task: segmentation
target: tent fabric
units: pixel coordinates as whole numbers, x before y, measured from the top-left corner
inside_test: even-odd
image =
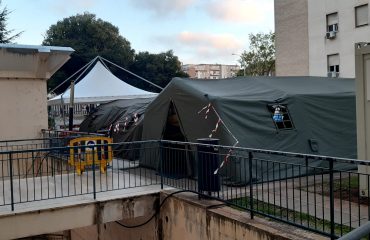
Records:
[[[99,61],[97,61],[94,66],[85,77],[76,83],[74,91],[74,97],[76,103],[88,103],[105,102],[120,99],[149,98],[157,95],[157,94],[139,89],[128,84],[121,80],[115,76]],[[68,104],[70,100],[70,88],[66,92],[49,100],[48,105],[61,104],[61,97],[64,103]]]
[[[356,158],[357,154],[356,143],[356,115],[355,92],[355,80],[349,79],[314,77],[236,77],[238,78],[215,80],[198,80],[175,78],[170,83],[147,108],[143,125],[143,140],[151,140],[162,139],[171,103],[175,106],[183,135],[187,141],[195,142],[200,138],[207,138],[214,128],[219,118],[211,109],[206,120],[204,111],[198,114],[201,109],[211,103],[216,110],[227,127],[239,142],[238,146],[252,148],[323,155],[351,158]],[[294,126],[291,130],[277,128],[272,118],[273,113],[269,112],[269,104],[280,104],[286,106]],[[224,126],[220,126],[213,137],[220,139],[220,145],[233,146],[236,140],[230,135]],[[318,161],[317,165],[323,164]],[[144,159],[142,164],[146,164]]]
[[[79,130],[83,132],[96,132],[100,130],[107,130],[113,126],[117,124],[123,126],[125,121],[132,123],[133,121],[134,114],[137,114],[138,119],[136,124],[131,124],[125,128],[125,130],[121,127],[117,132],[111,131],[110,135],[114,138],[114,142],[133,141],[137,141],[141,140],[141,129],[138,135],[135,131],[136,127],[138,126],[142,127],[141,123],[143,118],[144,114],[146,108],[153,99],[153,98],[140,98],[138,99],[117,100],[103,104],[102,104],[95,109],[95,111],[88,116],[86,118],[81,124]]]
[[[118,100],[103,104],[102,104],[81,123],[79,131],[84,132],[96,132],[100,130],[106,130],[115,143],[124,142],[133,142],[141,140],[144,114],[146,108],[153,99],[153,98],[141,98],[137,99]],[[131,148],[135,145],[113,145],[114,153],[120,157],[124,157],[126,159],[135,160],[136,157],[140,155],[137,151],[125,151],[127,147]],[[135,123],[135,114],[137,118]],[[138,146],[137,149],[141,149]],[[123,155],[120,154],[122,151]]]

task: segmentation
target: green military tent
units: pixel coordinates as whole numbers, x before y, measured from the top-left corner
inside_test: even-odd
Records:
[[[171,82],[146,109],[142,136],[143,140],[153,140],[162,139],[195,142],[200,138],[207,138],[215,128],[219,118],[226,124],[220,125],[212,136],[219,139],[222,145],[233,146],[237,140],[239,146],[253,148],[324,155],[351,158],[356,158],[356,122],[355,83],[354,79],[349,79],[318,77],[237,77],[237,78],[213,80],[207,79],[197,79],[174,78]],[[283,117],[283,121],[273,121],[277,110]],[[187,169],[194,169],[193,165],[190,160],[186,160]],[[210,103],[210,110],[206,117],[207,107]],[[144,158],[142,165],[146,165]]]

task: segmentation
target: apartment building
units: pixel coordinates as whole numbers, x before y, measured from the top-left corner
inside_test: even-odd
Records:
[[[276,43],[276,76],[296,76],[303,75],[316,76],[347,77],[351,78],[355,77],[355,43],[362,42],[370,42],[369,9],[369,0],[275,0],[275,21]]]
[[[190,78],[203,79],[219,79],[235,77],[240,69],[241,68],[237,65],[232,65],[212,64],[187,64],[182,66],[182,70],[188,74]]]

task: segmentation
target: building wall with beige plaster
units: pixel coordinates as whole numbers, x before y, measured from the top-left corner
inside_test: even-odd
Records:
[[[309,58],[308,29],[308,11],[307,0],[275,0],[275,22],[276,44],[276,76],[305,76],[309,74]]]
[[[9,44],[0,44],[0,140],[28,139],[40,137],[41,129],[48,128],[47,99],[47,80],[68,60],[70,55],[74,50],[68,47],[40,46]]]
[[[47,105],[46,80],[39,79],[35,80],[25,79],[8,79],[0,78],[1,99],[0,104],[0,111],[1,115],[0,120],[0,128],[1,135],[0,139],[5,140],[10,140],[20,138],[35,138],[40,137],[40,130],[48,127]]]

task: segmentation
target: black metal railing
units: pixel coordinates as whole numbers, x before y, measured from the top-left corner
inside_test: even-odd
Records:
[[[99,194],[131,188],[157,185],[158,189],[168,186],[197,193],[200,197],[220,200],[236,208],[250,212],[252,218],[257,215],[315,232],[335,239],[370,221],[370,172],[369,162],[357,160],[313,155],[195,143],[168,141],[148,141],[107,144],[85,144],[72,146],[64,146],[66,139],[58,138],[51,138],[27,140],[31,145],[23,144],[21,140],[13,142],[0,142],[0,206],[11,206],[12,211],[17,204],[67,197],[76,197],[82,195],[92,195],[94,199]],[[108,159],[111,152],[113,160],[108,163],[101,161]]]
[[[17,143],[22,141],[7,141],[7,150],[0,150],[0,206],[11,206],[12,211],[17,204],[34,202],[38,201],[92,194],[96,199],[96,194],[99,193],[138,187],[153,185],[159,185],[160,178],[152,168],[139,168],[139,156],[146,155],[152,161],[157,160],[159,156],[149,155],[158,153],[158,144],[153,142],[89,145],[77,146],[49,147],[50,139],[35,140],[34,141],[42,141],[42,143],[20,144],[10,147],[11,143]],[[47,148],[41,148],[29,149],[30,146],[47,146]],[[109,155],[112,154],[113,159],[110,162]],[[102,164],[103,160],[107,162]]]
[[[41,131],[43,139],[44,138],[60,138],[73,137],[92,136],[104,136],[104,134],[100,133],[90,132],[72,131],[62,130],[58,130],[42,129]]]
[[[369,167],[370,162],[350,159],[323,156],[245,148],[209,145],[205,144],[161,141],[162,160],[161,160],[164,185],[192,191],[207,197],[223,201],[237,208],[249,211],[252,217],[257,215],[286,223],[330,237],[335,239],[368,222],[370,218],[370,199],[369,194],[370,172],[365,169]],[[215,171],[224,162],[222,169],[221,167],[215,175]],[[202,186],[205,181],[209,186]]]

